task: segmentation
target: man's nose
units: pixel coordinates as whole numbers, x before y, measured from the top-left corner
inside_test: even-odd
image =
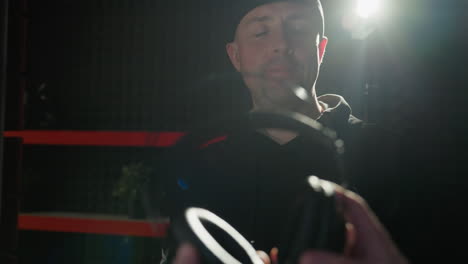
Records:
[[[284,30],[280,29],[282,30],[277,30],[273,35],[272,43],[273,47],[272,46],[274,54],[275,53],[284,54],[288,52],[291,48],[290,46],[290,42],[288,37],[287,34],[285,34]]]

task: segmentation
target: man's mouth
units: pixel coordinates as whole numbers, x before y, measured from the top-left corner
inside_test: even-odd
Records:
[[[266,71],[267,75],[271,77],[278,78],[289,78],[293,76],[293,71],[292,67],[288,66],[272,66],[274,67],[269,67]]]

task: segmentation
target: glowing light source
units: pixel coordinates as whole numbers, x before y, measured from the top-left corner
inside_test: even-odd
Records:
[[[357,14],[362,18],[368,18],[374,15],[379,11],[380,7],[380,0],[358,0],[357,7]]]

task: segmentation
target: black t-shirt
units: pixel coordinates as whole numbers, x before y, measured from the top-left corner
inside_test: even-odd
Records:
[[[395,150],[396,144],[380,130],[370,127],[364,127],[363,122],[352,116],[349,107],[341,97],[341,101],[328,111],[317,121],[337,131],[338,137],[345,140],[345,153],[343,157],[344,176],[339,173],[334,153],[316,146],[313,140],[301,135],[284,145],[280,145],[266,136],[255,131],[229,135],[222,140],[203,147],[189,160],[180,161],[168,170],[173,188],[169,190],[166,199],[164,213],[173,216],[178,214],[180,209],[190,206],[202,207],[211,211],[227,221],[250,241],[256,249],[268,251],[280,242],[282,231],[289,215],[289,208],[299,192],[305,187],[307,176],[314,175],[346,186],[362,195],[385,223],[393,213],[395,179],[387,175],[393,175]]]
[[[280,145],[271,139],[257,132],[252,131],[241,135],[228,135],[225,140],[210,145],[199,151],[198,155],[190,162],[178,168],[178,187],[170,199],[175,210],[190,206],[202,207],[211,211],[227,221],[249,240],[253,242],[255,248],[266,250],[278,245],[281,234],[289,214],[288,210],[301,191],[306,188],[306,181],[308,176],[313,175],[341,184],[340,173],[335,165],[337,161],[332,153],[325,153],[333,150],[323,150],[323,146],[319,146],[305,137],[298,137],[284,145]],[[172,210],[170,214],[177,214]]]

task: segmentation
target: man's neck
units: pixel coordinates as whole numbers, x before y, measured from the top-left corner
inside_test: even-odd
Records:
[[[320,104],[315,94],[313,94],[311,102],[305,102],[296,106],[287,108],[285,107],[261,107],[254,104],[252,111],[278,111],[285,110],[300,113],[305,115],[312,119],[316,120],[321,117],[322,114],[325,109],[324,105]],[[283,129],[271,128],[260,129],[259,132],[267,136],[279,144],[283,145],[287,143],[296,138],[298,134],[297,132]]]

